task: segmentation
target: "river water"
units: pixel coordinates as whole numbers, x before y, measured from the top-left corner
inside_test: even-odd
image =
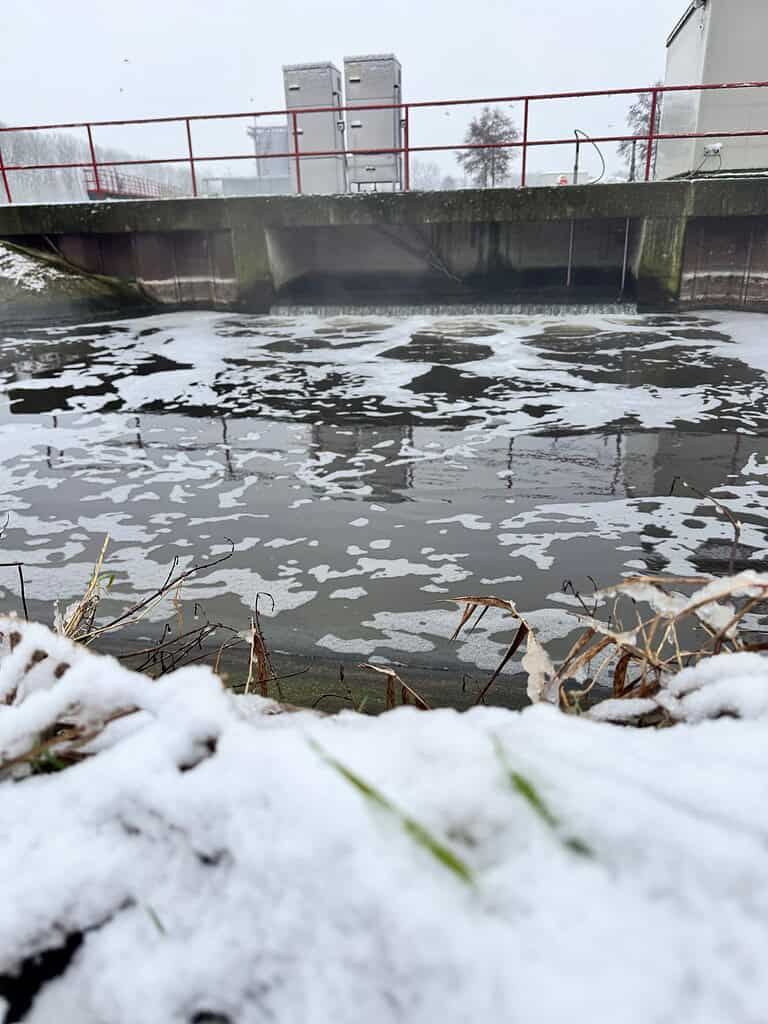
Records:
[[[182,610],[189,625],[206,615],[245,630],[257,592],[272,595],[259,600],[268,638],[276,650],[337,661],[389,661],[417,668],[479,674],[495,665],[509,640],[509,625],[499,611],[489,612],[473,635],[448,643],[458,617],[449,597],[486,593],[513,599],[557,650],[577,625],[575,597],[562,589],[568,579],[583,594],[632,572],[724,572],[730,552],[731,528],[710,504],[673,483],[677,477],[716,494],[745,520],[737,564],[761,568],[768,556],[763,510],[768,493],[767,316],[743,314],[644,316],[618,312],[523,315],[328,315],[287,312],[278,316],[176,312],[105,323],[5,326],[0,351],[0,465],[4,513],[3,562],[23,561],[30,612],[50,622],[54,597],[64,605],[81,595],[106,534],[111,538],[106,567],[115,578],[102,610],[114,611],[162,582],[175,555],[183,567],[235,548],[233,559],[190,581],[181,593]],[[16,570],[0,569],[2,611],[20,606]],[[136,638],[158,636],[168,606],[141,625]]]

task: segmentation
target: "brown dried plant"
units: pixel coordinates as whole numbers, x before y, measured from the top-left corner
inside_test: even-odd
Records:
[[[598,684],[610,684],[613,699],[655,697],[680,670],[721,652],[768,651],[768,641],[751,639],[744,627],[744,618],[768,600],[768,575],[748,571],[724,578],[700,577],[635,576],[595,593],[596,606],[610,603],[609,621],[603,621],[590,614],[578,613],[585,628],[557,668],[535,638],[532,627],[511,601],[492,597],[460,597],[451,599],[463,606],[462,616],[452,639],[456,639],[478,611],[473,629],[491,606],[506,611],[519,625],[514,639],[477,700],[482,702],[495,681],[524,641],[527,649],[521,665],[528,675],[528,693],[532,701],[550,701],[569,711],[577,710]],[[643,616],[639,610],[644,604],[651,610]],[[630,614],[632,622],[625,626],[623,616]]]
[[[387,678],[387,684],[385,698],[385,711],[393,710],[397,705],[397,687],[400,687],[400,700],[402,705],[408,705],[412,703],[415,707],[421,710],[431,710],[430,705],[410,686],[403,680],[399,674],[392,669],[367,663],[363,663],[358,667],[383,675]]]

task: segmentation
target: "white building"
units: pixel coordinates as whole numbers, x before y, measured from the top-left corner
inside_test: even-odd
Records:
[[[692,0],[667,41],[666,85],[710,84],[768,80],[768,0]],[[687,133],[768,129],[768,88],[666,93],[663,98],[660,133]],[[768,136],[737,139],[669,140],[659,142],[656,163],[656,178],[667,178],[698,171],[738,170],[768,168]],[[711,151],[720,143],[720,153]]]

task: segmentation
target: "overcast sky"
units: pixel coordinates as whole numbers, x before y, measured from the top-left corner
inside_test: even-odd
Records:
[[[687,5],[687,0],[393,0],[375,4],[357,0],[128,0],[0,0],[0,120],[9,125],[273,108],[283,106],[281,64],[333,59],[340,67],[344,55],[395,52],[403,64],[403,98],[413,100],[602,88],[641,86],[663,76],[666,37]],[[446,143],[458,142],[465,122],[451,121]],[[625,103],[604,115],[609,122],[621,121]],[[568,115],[562,123],[570,131],[577,115]],[[434,141],[434,122],[428,134]]]

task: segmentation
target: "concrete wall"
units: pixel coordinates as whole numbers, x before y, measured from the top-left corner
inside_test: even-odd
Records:
[[[696,308],[731,306],[744,306],[750,308],[768,308],[768,218],[737,218],[698,218],[690,221],[687,231],[680,299],[683,305]]]
[[[695,280],[716,273],[717,261],[732,260],[733,244],[741,254],[749,245],[759,254],[763,219],[768,218],[768,191],[763,178],[533,189],[458,190],[454,192],[278,197],[179,199],[44,206],[0,206],[0,237],[48,252],[52,245],[76,267],[136,284],[152,301],[169,306],[203,306],[262,311],[278,300],[360,304],[459,302],[615,301],[619,297],[626,246],[626,298],[657,309],[678,304],[681,283],[695,256],[702,268]],[[757,306],[765,301],[755,285],[727,292],[727,304]],[[736,242],[726,244],[720,222],[735,219]],[[697,249],[686,248],[689,222],[698,234]],[[683,294],[683,301],[697,301],[698,286]],[[712,251],[705,268],[700,261],[706,245]]]
[[[450,301],[463,291],[465,301],[510,297],[514,293],[561,294],[568,290],[568,264],[571,257],[570,289],[582,293],[586,288],[614,300],[620,293],[627,219],[615,219],[518,223],[479,222],[413,225],[353,225],[330,227],[267,228],[267,238],[275,288],[280,302],[293,299],[315,302],[374,302],[386,290],[395,302]],[[640,235],[639,228],[629,223],[628,276],[632,273]]]
[[[112,276],[119,280],[139,282],[143,292],[150,300],[167,305],[229,306],[237,302],[238,283],[235,271],[230,231],[185,231],[172,233],[139,231],[134,233],[64,234],[58,238],[57,247],[66,260],[77,267],[96,274]]]

